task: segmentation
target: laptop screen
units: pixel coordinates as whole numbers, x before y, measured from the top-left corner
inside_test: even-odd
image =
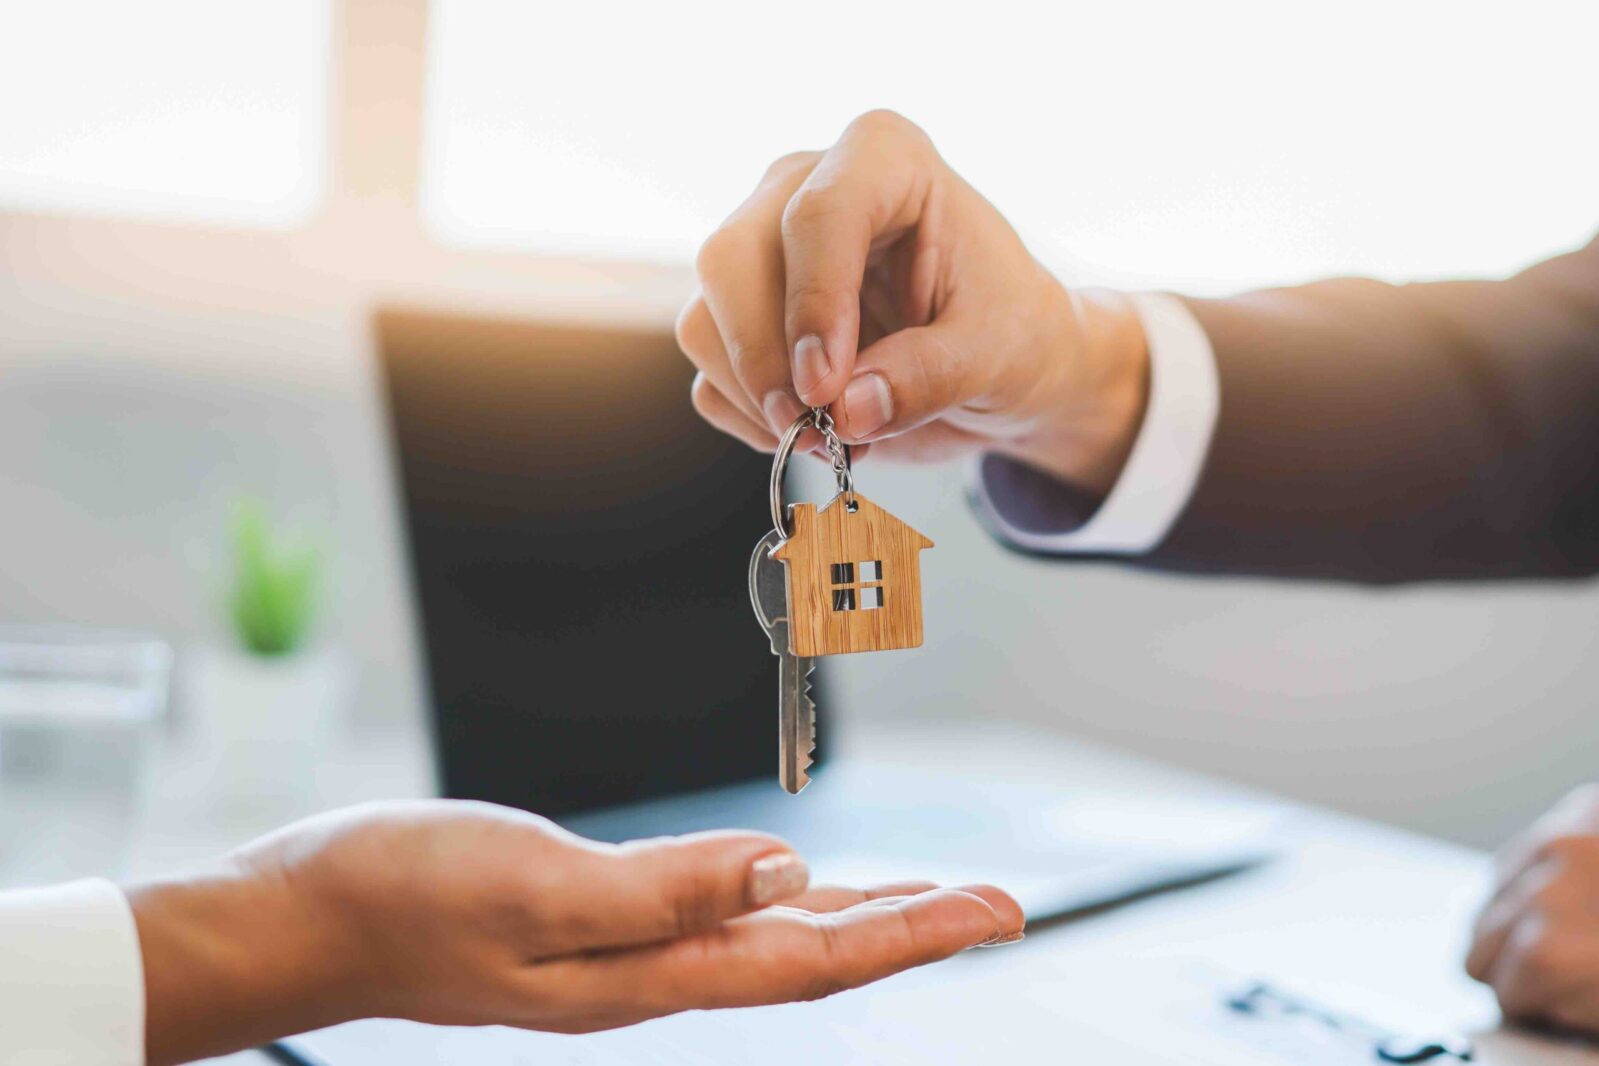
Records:
[[[426,656],[436,746],[445,792],[557,815],[776,773],[776,662],[748,604],[747,565],[754,544],[770,526],[766,493],[771,460],[703,425],[688,401],[692,370],[668,333],[578,329],[389,309],[376,316],[384,381]]]

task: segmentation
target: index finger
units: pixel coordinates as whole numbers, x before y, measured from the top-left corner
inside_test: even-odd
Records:
[[[732,403],[757,422],[764,421],[774,434],[782,434],[802,409],[790,380],[788,351],[783,332],[784,270],[779,221],[788,201],[817,161],[818,153],[796,153],[778,160],[768,170],[756,190],[705,243],[697,259],[702,305],[691,305],[685,315],[691,328],[696,318],[708,318],[720,343],[685,345],[685,351]]]
[[[806,404],[823,407],[838,399],[853,372],[859,337],[861,287],[874,242],[890,240],[916,224],[921,214],[936,157],[924,132],[893,112],[879,111],[856,118],[835,146],[824,155],[789,201],[782,218],[783,255],[786,275],[785,325],[796,390]]]
[[[886,898],[914,895],[937,889],[940,885],[927,881],[907,881],[881,884],[862,889],[848,886],[826,884],[812,886],[802,893],[784,902],[785,906],[815,913],[838,911],[865,902]]]
[[[551,961],[540,966],[539,979],[559,986],[566,1001],[603,1007],[610,1005],[656,1016],[687,1010],[761,1005],[816,999],[945,958],[999,934],[1002,926],[992,907],[977,896],[954,890],[935,890],[882,906],[864,904],[834,913],[812,914],[786,908],[769,909],[729,923],[707,935],[639,949]]]
[[[818,913],[838,911],[865,903],[871,903],[935,891],[943,887],[929,881],[908,881],[878,885],[864,889],[833,885],[818,885],[782,903],[786,907]],[[964,884],[951,887],[984,900],[995,913],[1000,923],[1000,933],[1008,939],[1019,938],[1025,927],[1025,916],[1020,905],[1010,894],[995,886],[986,884]]]

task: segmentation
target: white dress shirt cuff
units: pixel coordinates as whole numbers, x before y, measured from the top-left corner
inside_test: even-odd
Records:
[[[1132,297],[1145,333],[1150,362],[1149,392],[1143,421],[1120,477],[1093,515],[1079,527],[1068,531],[1025,530],[1006,517],[1006,502],[981,475],[976,481],[976,505],[997,535],[1020,548],[1053,553],[1140,554],[1158,545],[1182,513],[1202,472],[1219,411],[1219,381],[1211,344],[1199,323],[1180,300],[1165,294],[1143,294]]]
[[[54,887],[0,892],[0,1061],[12,1066],[140,1066],[144,1060],[144,994],[142,959],[135,920],[126,898],[116,886],[104,880],[82,880]]]

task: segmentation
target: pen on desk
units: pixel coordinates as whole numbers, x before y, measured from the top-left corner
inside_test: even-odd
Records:
[[[1388,1030],[1356,1017],[1321,1006],[1301,996],[1287,992],[1265,981],[1252,981],[1240,989],[1227,993],[1224,1004],[1234,1012],[1262,1017],[1298,1016],[1313,1019],[1330,1030],[1347,1034],[1367,1044],[1377,1061],[1397,1064],[1426,1063],[1442,1058],[1451,1058],[1459,1062],[1472,1062],[1476,1052],[1469,1038],[1451,1033],[1405,1033]]]
[[[284,1043],[275,1041],[258,1049],[268,1058],[282,1066],[331,1066],[323,1060],[309,1056]]]

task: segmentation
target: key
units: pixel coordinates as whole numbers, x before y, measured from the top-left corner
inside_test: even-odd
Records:
[[[773,528],[756,546],[750,562],[749,579],[752,606],[779,659],[779,777],[784,790],[795,795],[806,786],[815,746],[815,708],[809,682],[818,655],[913,648],[922,644],[919,552],[933,546],[931,541],[855,491],[848,447],[837,437],[831,417],[820,407],[797,415],[777,444],[768,485]],[[819,432],[827,446],[839,492],[820,512],[813,504],[784,505],[785,469],[802,433],[809,428]]]
[[[751,600],[757,618],[770,639],[772,652],[779,660],[779,780],[786,792],[797,795],[809,781],[808,773],[815,744],[815,706],[810,694],[810,677],[814,668],[814,658],[793,656],[789,646],[786,564],[770,557],[769,552],[783,540],[782,535],[774,528],[757,544],[751,558],[749,576]]]

